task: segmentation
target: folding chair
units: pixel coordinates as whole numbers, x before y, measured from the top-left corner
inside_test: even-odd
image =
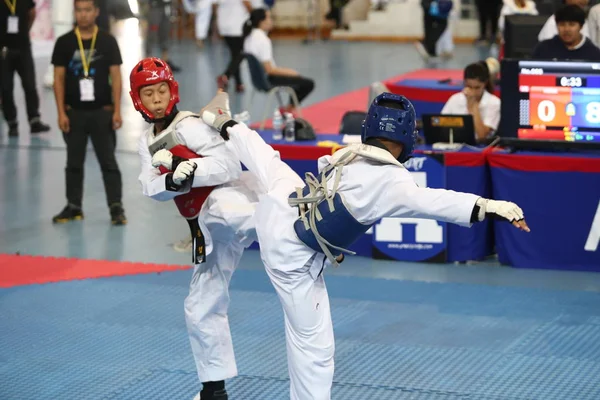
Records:
[[[273,97],[276,97],[280,108],[284,108],[284,103],[281,97],[281,92],[287,92],[290,96],[295,107],[298,113],[298,117],[302,117],[299,101],[293,88],[286,86],[274,86],[270,83],[264,67],[260,61],[252,54],[244,53],[243,57],[247,60],[252,83],[254,89],[250,95],[246,109],[250,109],[255,93],[260,92],[267,93],[267,99],[263,111],[263,116],[261,120],[260,130],[264,129],[266,119],[267,119],[269,112],[272,112],[271,105]]]

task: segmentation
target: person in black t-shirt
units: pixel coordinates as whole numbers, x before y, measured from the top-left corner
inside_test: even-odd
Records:
[[[581,31],[586,19],[586,13],[582,8],[576,5],[567,5],[558,9],[555,14],[555,18],[558,30],[558,35],[551,39],[545,40],[539,43],[533,51],[532,58],[539,60],[571,60],[600,61],[600,49],[593,44],[592,41],[584,36]]]
[[[112,224],[123,225],[127,223],[122,205],[122,184],[120,171],[115,158],[116,136],[115,130],[121,127],[122,121],[120,112],[121,96],[121,76],[120,67],[122,60],[117,41],[111,34],[99,29],[95,22],[98,15],[97,0],[75,0],[75,12],[76,26],[74,30],[58,38],[55,45],[52,57],[54,68],[54,89],[58,113],[58,123],[67,145],[66,185],[67,205],[52,221],[59,223],[82,219],[83,171],[88,136],[90,137],[97,157],[101,167]]]
[[[17,110],[14,101],[13,93],[14,89],[14,76],[15,72],[19,73],[24,91],[27,108],[27,112],[32,134],[50,131],[50,127],[41,122],[39,111],[39,99],[36,86],[35,67],[31,49],[29,34],[30,29],[33,24],[36,15],[35,4],[33,0],[4,0],[0,6],[0,75],[3,113],[9,127],[9,136],[18,136]]]

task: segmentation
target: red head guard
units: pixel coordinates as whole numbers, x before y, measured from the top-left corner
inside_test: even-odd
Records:
[[[159,83],[166,82],[169,86],[171,95],[165,111],[165,116],[169,116],[175,106],[179,101],[179,95],[178,84],[174,77],[170,68],[166,62],[156,57],[150,57],[142,60],[133,68],[130,74],[130,85],[131,89],[130,93],[135,109],[141,113],[147,122],[153,122],[155,119],[152,114],[142,103],[139,92],[142,87]]]

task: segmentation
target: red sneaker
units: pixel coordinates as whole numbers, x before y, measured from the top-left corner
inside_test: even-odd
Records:
[[[223,90],[226,91],[227,91],[228,83],[228,79],[226,75],[221,75],[217,77],[217,84],[218,88]]]

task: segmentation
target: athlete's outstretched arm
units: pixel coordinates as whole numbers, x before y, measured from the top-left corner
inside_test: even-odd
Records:
[[[408,171],[402,170],[390,186],[380,204],[381,210],[386,214],[381,217],[408,217],[433,219],[469,227],[472,223],[481,221],[490,216],[501,218],[510,222],[517,228],[529,232],[529,228],[525,221],[523,212],[515,203],[504,201],[489,200],[473,194],[443,189],[422,188],[417,186]]]

